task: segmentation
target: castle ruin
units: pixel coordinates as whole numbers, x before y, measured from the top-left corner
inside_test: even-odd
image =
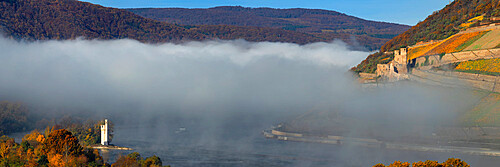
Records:
[[[395,50],[394,53],[394,59],[390,62],[387,64],[377,64],[377,66],[376,75],[380,77],[384,80],[391,81],[395,81],[407,78],[408,68],[407,52],[407,48],[402,48],[399,50]]]

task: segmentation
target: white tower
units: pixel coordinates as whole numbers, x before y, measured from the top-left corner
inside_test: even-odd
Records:
[[[101,145],[106,145],[110,144],[108,142],[109,133],[108,135],[108,121],[109,120],[105,119],[105,124],[100,126],[101,130]]]

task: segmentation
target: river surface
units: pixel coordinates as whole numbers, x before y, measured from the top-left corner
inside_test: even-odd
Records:
[[[345,167],[356,166],[372,166],[378,163],[388,164],[398,160],[412,162],[430,160],[444,161],[451,157],[460,158],[472,166],[498,166],[500,162],[500,157],[482,156],[459,153],[410,151],[343,145],[336,145],[282,141],[264,138],[261,133],[261,129],[255,128],[244,128],[234,133],[222,133],[204,132],[203,127],[185,127],[186,131],[179,131],[179,127],[172,128],[143,126],[124,126],[117,125],[114,132],[115,136],[112,143],[118,146],[131,147],[133,151],[124,151],[114,150],[103,154],[112,162],[120,155],[124,155],[136,151],[144,157],[155,155],[159,156],[165,165],[180,166],[340,166]]]

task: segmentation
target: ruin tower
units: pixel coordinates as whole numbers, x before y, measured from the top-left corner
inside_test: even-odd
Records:
[[[400,54],[402,61],[403,62],[399,64],[406,65],[407,63],[407,48],[401,48],[400,50]]]
[[[406,48],[402,48],[399,50],[395,50],[394,53],[394,59],[398,65],[406,65],[407,63],[407,50]]]
[[[396,57],[400,55],[400,51],[398,50],[394,50],[394,56]]]
[[[102,125],[100,126],[101,132],[101,145],[107,145],[109,144],[108,140],[109,136],[108,129],[108,121],[106,118],[105,121],[104,125]]]

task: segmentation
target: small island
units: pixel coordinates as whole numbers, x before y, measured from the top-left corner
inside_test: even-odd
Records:
[[[100,134],[101,141],[100,139],[100,144],[92,144],[86,147],[90,148],[104,150],[132,150],[131,148],[115,146],[115,145],[110,144],[110,132],[112,132],[112,130],[110,130],[110,126],[108,123],[108,119],[104,119],[104,124],[101,124],[100,127],[101,136]],[[112,129],[112,126],[111,127]]]
[[[134,150],[131,148],[123,147],[112,145],[90,145],[92,146],[87,146],[87,148],[97,149],[102,150]]]

